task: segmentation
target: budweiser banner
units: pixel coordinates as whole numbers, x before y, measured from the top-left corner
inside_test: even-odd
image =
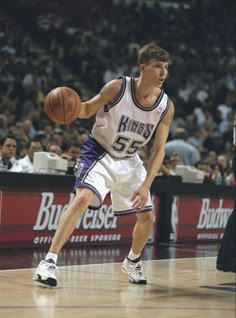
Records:
[[[26,192],[17,190],[15,191],[6,191],[0,192],[0,247],[11,247],[9,246],[19,247],[43,246],[51,243],[54,234],[61,216],[73,200],[74,194],[62,190],[56,193],[48,191],[42,192],[37,192],[34,188],[31,192],[28,188]],[[133,227],[135,222],[135,216],[115,217],[111,205],[110,197],[107,196],[99,210],[93,210],[87,209],[77,223],[76,228],[66,244],[69,245],[83,245],[130,244],[131,240]]]
[[[217,241],[221,239],[229,217],[233,209],[233,199],[227,198],[202,197],[196,196],[175,196],[173,200],[171,216],[172,231],[170,235],[170,239],[176,242],[195,242],[193,241],[202,242]]]
[[[45,246],[50,244],[55,233],[60,218],[72,201],[74,197],[74,193],[68,193],[68,189],[57,189],[55,193],[49,189],[44,190],[33,188],[6,188],[0,192],[0,247],[28,247]],[[172,211],[171,216],[172,231],[170,235],[170,240],[177,242],[200,242],[219,241],[223,234],[229,216],[233,208],[233,199],[225,198],[206,197],[181,195],[173,197]],[[75,230],[70,237],[66,244],[70,246],[79,245],[79,246],[98,245],[130,244],[135,220],[135,216],[115,217],[113,211],[111,204],[110,197],[107,195],[100,209],[96,210],[87,209],[78,221]],[[153,208],[155,219],[153,226],[153,230],[148,241],[151,243],[157,243],[158,234],[157,229],[158,218],[159,218],[160,197],[153,195]]]

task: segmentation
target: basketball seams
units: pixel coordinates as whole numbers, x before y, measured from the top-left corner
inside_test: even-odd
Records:
[[[62,97],[62,101],[63,105],[62,110],[63,112],[64,124],[66,124],[66,107],[64,99],[64,91],[65,89],[67,95],[67,89],[63,87],[61,87],[60,90]]]
[[[74,115],[76,111],[77,107],[77,97],[76,92],[73,92],[73,96],[75,103],[75,107],[73,109],[73,114],[72,112],[71,118],[74,118]],[[73,104],[74,106],[74,103]]]
[[[54,117],[54,119],[52,118],[49,119],[54,120],[58,121],[58,120],[54,111],[53,107],[53,103],[51,103],[51,98],[54,96],[50,94],[45,98],[49,97],[48,98],[49,102],[49,107],[51,115],[55,116]]]
[[[78,118],[80,112],[81,106],[81,101],[80,97],[77,92],[70,88],[66,87],[57,87],[48,93],[46,97],[44,105],[44,109],[49,118],[54,122],[58,124],[69,124]]]
[[[77,99],[76,92],[75,92],[72,90],[68,90],[67,87],[63,87],[62,89],[63,91],[66,95],[66,102],[67,100],[66,106],[65,103],[63,108],[64,112],[64,123],[71,123],[69,122],[73,121],[74,116],[77,105]],[[67,112],[66,108],[65,110],[65,106],[68,108],[69,104],[68,106],[70,95],[72,99],[71,103],[72,101],[71,107],[72,105],[72,112],[68,117],[66,116]],[[64,98],[64,93],[63,96]]]
[[[67,92],[68,97],[67,95],[68,104],[67,106],[69,109],[69,105],[70,99],[71,97],[71,101],[72,113],[68,115],[71,115],[67,118],[68,122],[72,121],[73,120],[74,110],[74,100],[73,102],[74,92],[72,91],[68,91],[70,92]]]
[[[78,96],[76,92],[72,90],[69,93],[67,90],[68,95],[71,94],[72,100],[72,112],[68,118],[66,118],[66,120],[69,124],[72,120],[73,122],[74,116],[76,113],[76,111],[78,103]],[[69,96],[68,99],[69,101]]]

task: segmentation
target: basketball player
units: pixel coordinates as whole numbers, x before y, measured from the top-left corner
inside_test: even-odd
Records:
[[[122,216],[130,214],[136,214],[136,223],[133,230],[131,250],[123,262],[122,271],[127,274],[130,282],[138,284],[146,284],[147,282],[141,258],[141,253],[148,239],[153,222],[152,204],[149,189],[162,163],[164,156],[164,148],[168,135],[174,112],[174,105],[163,90],[162,86],[167,76],[169,55],[165,50],[152,43],[141,48],[139,52],[139,59],[140,75],[136,78],[124,77],[112,80],[105,85],[97,96],[83,103],[79,118],[88,118],[96,113],[96,120],[90,136],[82,147],[79,169],[74,188],[76,194],[73,202],[62,216],[48,253],[45,259],[41,261],[35,272],[33,279],[41,283],[53,286],[57,285],[57,264],[58,255],[62,247],[74,230],[79,217],[88,207],[98,209],[110,190],[112,204],[115,215]],[[148,166],[146,171],[138,154],[138,150],[149,142],[155,132],[155,137],[149,160]]]
[[[216,268],[221,271],[228,272],[236,272],[236,243],[235,239],[236,239],[235,233],[236,221],[236,203],[234,199],[234,209],[231,214],[228,220],[225,230],[223,238],[221,242],[220,248],[218,252]],[[233,144],[235,148],[236,146],[236,112],[235,115],[233,131]],[[233,158],[233,162],[234,180],[236,180],[236,163],[235,152],[234,150]]]

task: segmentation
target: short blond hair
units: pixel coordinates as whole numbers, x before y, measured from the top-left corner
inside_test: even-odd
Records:
[[[168,62],[169,60],[169,53],[165,50],[161,48],[154,43],[150,43],[142,47],[139,51],[138,56],[139,64],[147,64],[151,59],[155,59],[161,62]]]

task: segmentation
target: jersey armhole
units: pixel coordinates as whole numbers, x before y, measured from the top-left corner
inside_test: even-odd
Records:
[[[170,98],[168,97],[167,101],[167,105],[165,110],[162,114],[160,118],[160,122],[161,121],[168,111],[170,106]]]
[[[121,77],[116,78],[118,79],[122,79],[122,83],[119,95],[117,99],[112,103],[110,103],[104,106],[104,112],[107,112],[118,103],[119,103],[123,96],[125,92],[126,86],[126,78],[125,76],[121,76]]]

